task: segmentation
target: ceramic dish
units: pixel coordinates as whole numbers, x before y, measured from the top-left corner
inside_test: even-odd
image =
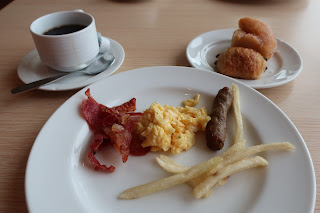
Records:
[[[112,149],[107,149],[97,154],[103,164],[112,165],[116,167],[115,173],[109,174],[95,171],[87,159],[88,149],[92,136],[88,126],[81,113],[80,108],[82,100],[86,98],[85,94],[86,88],[82,89],[62,105],[52,116],[43,127],[35,141],[28,160],[25,180],[27,205],[30,213],[72,212],[83,213],[87,212],[99,213],[112,212],[125,213],[137,210],[142,213],[184,212],[189,213],[199,212],[250,213],[288,212],[293,213],[312,213],[314,208],[316,195],[315,174],[311,158],[305,143],[295,126],[285,114],[274,104],[259,92],[243,84],[222,75],[193,68],[181,67],[150,67],[123,72],[109,77],[90,85],[91,94],[97,102],[110,107],[124,103],[133,97],[137,98],[137,111],[141,112],[147,108],[154,102],[164,105],[180,106],[183,100],[193,98],[195,94],[201,94],[200,101],[197,107],[211,108],[213,100],[218,90],[233,83],[237,83],[240,91],[240,100],[244,126],[244,137],[247,141],[247,146],[282,141],[288,141],[295,145],[296,149],[292,151],[271,151],[260,154],[270,163],[267,167],[252,169],[231,176],[226,184],[219,188],[215,188],[213,194],[207,199],[196,200],[192,194],[192,190],[186,183],[167,190],[134,200],[119,200],[118,195],[128,188],[167,176],[168,174],[157,165],[155,158],[160,153],[149,153],[145,156],[139,157],[130,156],[124,165],[121,160],[121,156]],[[168,155],[184,165],[190,166],[205,160],[220,153],[209,150],[206,146],[204,132],[197,134],[196,145],[189,150],[178,155]],[[230,113],[228,124],[228,134],[223,151],[232,145],[233,129],[234,123],[232,113]]]
[[[117,71],[122,64],[125,57],[125,53],[123,47],[117,42],[111,39],[110,40],[110,53],[115,56],[115,60],[111,66],[104,71],[96,75],[88,75],[81,73],[77,74],[73,74],[53,82],[49,84],[44,85],[39,88],[40,90],[53,91],[61,91],[82,88],[92,83],[108,76]],[[40,58],[36,49],[34,49],[25,56],[21,61],[17,69],[18,75],[21,80],[25,83],[29,83],[35,81],[52,76],[60,74],[60,72],[50,69],[46,66],[42,64]]]
[[[299,54],[294,48],[284,41],[277,39],[277,52],[267,61],[267,70],[262,74],[260,79],[256,80],[251,80],[237,79],[237,80],[250,86],[256,89],[269,88],[279,86],[288,83],[297,77],[302,70],[302,59]],[[186,51],[187,58],[189,62],[193,67],[209,71],[216,71],[216,67],[214,64],[217,59],[216,56],[231,46],[231,41],[233,33],[236,29],[219,29],[221,30],[216,30],[202,34],[193,39],[189,44]]]

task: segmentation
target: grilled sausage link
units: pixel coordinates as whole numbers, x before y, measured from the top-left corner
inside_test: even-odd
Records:
[[[227,87],[223,87],[225,88],[220,89],[217,95],[214,100],[212,108],[211,119],[208,123],[206,127],[206,135],[207,145],[210,149],[215,150],[219,150],[223,148],[225,139],[226,138],[227,124],[227,114],[233,100],[233,90]]]

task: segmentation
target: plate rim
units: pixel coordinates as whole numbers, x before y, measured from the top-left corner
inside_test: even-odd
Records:
[[[28,173],[30,169],[31,164],[30,159],[34,154],[37,144],[42,143],[39,140],[39,138],[49,123],[54,117],[58,113],[70,102],[71,102],[78,98],[83,96],[85,90],[94,85],[92,84],[82,89],[69,98],[62,104],[57,108],[55,112],[51,115],[47,121],[43,126],[37,136],[31,149],[29,154],[25,172],[25,193],[28,210],[32,213],[30,205],[29,200],[30,199],[27,194],[28,189]],[[274,103],[264,95],[245,84],[240,82],[235,82],[240,84],[258,95],[263,97],[279,111],[287,120],[294,129],[303,143],[302,144],[306,151],[308,159],[312,171],[312,180],[313,180],[312,184],[314,185],[312,194],[313,200],[310,208],[313,209],[315,208],[316,196],[316,185],[315,172],[313,162],[308,148],[302,136],[294,124],[288,116]],[[204,72],[208,72],[206,71],[195,68],[190,67],[168,66],[154,66],[150,67],[146,67],[129,70],[130,72],[122,72],[112,76],[121,78],[121,76],[131,72],[135,72],[151,69],[187,69],[195,71]],[[99,84],[101,84],[107,79],[101,79],[93,84],[98,86],[95,87],[99,87]],[[223,76],[219,75],[219,77],[228,78],[227,76]],[[213,75],[218,75],[217,73],[213,73]]]
[[[300,54],[297,50],[297,49],[287,42],[277,37],[276,36],[277,41],[282,43],[289,47],[298,57],[299,59],[299,68],[294,75],[291,76],[285,80],[278,82],[268,84],[254,85],[247,84],[245,79],[240,79],[227,76],[228,77],[245,84],[255,89],[262,89],[271,88],[284,85],[292,81],[299,76],[303,69],[303,60]],[[196,39],[203,36],[213,34],[211,33],[224,32],[233,32],[238,29],[234,28],[220,28],[222,29],[218,29],[202,33],[193,38],[188,44],[186,50],[186,56],[189,63],[192,67],[203,70],[211,72],[215,72],[221,75],[223,75],[213,70],[203,69],[193,63],[192,59],[191,59],[189,54],[191,47],[192,42]],[[253,81],[255,80],[251,80],[249,81]]]

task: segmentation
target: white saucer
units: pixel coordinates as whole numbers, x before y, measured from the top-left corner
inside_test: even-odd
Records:
[[[287,43],[277,38],[277,52],[267,61],[267,70],[262,74],[260,79],[256,80],[251,80],[237,79],[237,80],[250,86],[256,89],[269,88],[279,86],[288,83],[297,77],[302,70],[302,59],[298,52],[291,46]],[[214,63],[216,60],[216,55],[221,53],[231,46],[231,41],[233,33],[236,29],[221,29],[208,32],[200,35],[193,39],[189,44],[186,51],[187,59],[192,66],[199,69],[210,71],[216,71]]]
[[[111,48],[110,53],[114,55],[115,59],[111,66],[104,71],[98,74],[93,76],[80,73],[74,74],[67,76],[63,78],[46,85],[41,86],[39,89],[49,91],[61,91],[81,88],[108,76],[115,72],[121,66],[123,62],[125,57],[125,53],[123,47],[117,42],[109,38]],[[18,76],[24,83],[28,83],[59,74],[60,72],[50,69],[41,62],[40,58],[36,49],[34,49],[25,56],[21,61],[17,69]]]

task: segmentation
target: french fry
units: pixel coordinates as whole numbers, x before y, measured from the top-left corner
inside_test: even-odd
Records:
[[[233,164],[227,166],[219,171],[216,175],[208,177],[207,180],[209,180],[209,184],[205,181],[201,183],[196,187],[193,189],[193,193],[196,199],[199,199],[206,195],[207,191],[211,189],[214,186],[220,181],[229,176],[235,173],[248,169],[260,166],[265,166],[269,164],[266,160],[259,156],[258,156],[253,157],[248,159],[244,159]]]
[[[211,176],[215,174],[223,168],[242,160],[252,155],[262,152],[267,151],[284,150],[295,149],[294,145],[288,142],[280,142],[278,143],[263,144],[245,148],[242,150],[240,150],[233,155],[229,155],[229,157],[225,157],[223,161],[215,168],[206,173],[207,177],[201,184],[201,187],[199,184],[197,191],[201,191],[203,194],[210,193],[211,188],[207,186],[211,186],[213,185],[212,181],[213,181]]]
[[[233,83],[232,86],[233,94],[234,96],[233,101],[233,105],[232,103],[234,113],[235,123],[235,132],[234,143],[241,143],[243,148],[245,146],[245,142],[243,139],[243,126],[242,117],[240,109],[240,100],[239,89],[237,85]]]
[[[192,167],[186,171],[182,173],[177,174],[161,179],[145,184],[138,186],[134,187],[123,192],[120,196],[121,199],[133,199],[148,195],[149,194],[167,189],[172,187],[176,185],[184,183],[194,178],[219,165],[223,158],[217,157],[208,160],[204,162],[198,164]]]
[[[164,155],[159,155],[161,156],[156,157],[156,159],[158,163],[162,168],[168,172],[175,174],[181,173],[186,171],[192,167],[184,166],[183,166],[175,161],[171,159],[171,158]]]
[[[246,158],[252,155],[260,153],[260,152],[278,150],[284,150],[295,149],[295,146],[288,142],[281,142],[277,143],[263,144],[245,148],[239,148],[243,145],[240,142],[232,146],[218,157],[224,158],[223,160],[218,166],[198,177],[187,182],[190,186],[194,187],[201,183],[201,182],[206,181],[205,183],[210,184],[210,177],[229,165],[230,165]],[[167,171],[175,173],[175,169],[177,171],[190,168],[191,167],[185,167],[179,164],[170,158],[166,156],[158,156],[164,163],[160,166]],[[226,183],[226,180],[223,180],[217,184],[222,185]],[[211,193],[210,189],[206,188],[207,192],[207,196]]]
[[[263,144],[240,149],[236,146],[241,146],[241,144],[236,144],[229,148],[225,153],[230,149],[233,148],[238,149],[237,151],[231,153],[233,153],[232,155],[224,156],[223,157],[224,152],[221,156],[224,160],[218,166],[207,172],[207,176],[213,175],[214,174],[220,169],[252,155],[262,152],[267,151],[284,150],[295,149],[295,146],[289,142],[279,142],[277,143]]]
[[[159,165],[165,170],[171,173],[175,174],[186,171],[192,167],[184,166],[183,166],[177,162],[168,157],[164,155],[159,155],[161,156],[156,157],[156,159]],[[228,156],[232,156],[237,152],[243,149],[241,148],[243,144],[244,143],[237,143],[232,146],[224,152],[219,156],[218,157],[224,158],[228,158]],[[208,175],[209,174],[203,174],[201,175],[188,181],[187,184],[194,188],[195,187],[205,180]],[[213,169],[215,170],[210,172],[213,173],[211,174],[216,173],[213,171],[217,171],[222,168],[226,165],[219,165]],[[219,187],[223,185],[227,182],[227,178],[218,183]],[[209,191],[206,196],[209,197],[211,193],[211,191]]]
[[[179,173],[184,172],[191,168],[192,167],[184,166],[183,166],[169,157],[164,155],[159,155],[156,159],[159,165],[165,170],[171,173],[175,174]],[[234,145],[230,147],[224,152],[220,155],[217,157],[226,158],[227,156],[231,156],[233,155],[237,152],[243,149],[240,147],[243,145],[239,144],[234,144]],[[216,169],[215,167],[214,169]]]
[[[214,186],[219,187],[223,185],[226,184],[230,176],[228,176],[224,178],[218,182],[218,183]]]
[[[183,166],[177,162],[168,157],[164,155],[159,155],[161,156],[156,157],[156,159],[158,163],[163,169],[167,171],[175,174],[183,172],[191,168],[192,167]],[[243,144],[244,143],[237,143],[232,146],[219,156],[219,157],[224,158],[234,155],[234,153],[240,151]],[[188,181],[187,183],[193,188],[200,184],[202,182],[207,178],[208,174],[203,174],[201,175]],[[227,181],[228,178],[225,179],[220,181],[218,184],[220,186],[224,185]],[[219,165],[215,168],[216,172],[224,167]],[[206,197],[209,197],[212,191],[213,190],[211,190],[207,192]]]
[[[161,156],[156,157],[156,159],[159,165],[165,170],[171,173],[176,174],[187,171],[187,170],[191,168],[192,167],[184,166],[183,166],[170,158],[164,155],[159,155]],[[200,184],[204,179],[205,181],[206,175],[204,174],[201,175],[188,181],[187,180],[187,184],[193,188]]]

